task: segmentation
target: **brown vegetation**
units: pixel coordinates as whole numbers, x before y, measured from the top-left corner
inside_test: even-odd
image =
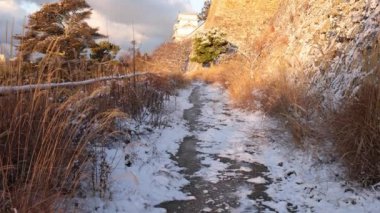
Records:
[[[238,53],[221,60],[210,68],[199,68],[186,75],[191,78],[202,79],[208,82],[218,82],[224,85],[237,105],[246,108],[259,108],[268,113],[284,118],[293,134],[296,143],[302,147],[305,143],[305,137],[319,143],[315,147],[324,148],[323,141],[334,139],[336,149],[325,151],[342,158],[346,164],[350,177],[367,185],[379,182],[379,156],[380,151],[379,126],[379,72],[373,72],[378,69],[379,49],[379,37],[376,25],[378,18],[375,12],[371,13],[373,22],[364,17],[356,24],[350,23],[350,17],[360,9],[363,14],[372,10],[376,5],[370,6],[361,1],[350,3],[338,1],[328,2],[319,0],[315,7],[304,1],[248,1],[240,2],[229,0],[220,0],[211,4],[210,15],[206,23],[206,29],[218,27],[227,33],[228,40],[239,47]],[[338,26],[345,26],[353,30],[342,31],[343,35],[333,37],[329,33],[338,31]],[[330,105],[334,103],[334,95],[343,97],[338,107],[332,111]],[[321,17],[336,17],[337,27],[331,24],[331,19]],[[367,31],[362,33],[356,29],[364,29],[365,26]],[[351,49],[357,49],[353,55]],[[254,10],[261,10],[255,14]],[[354,96],[355,91],[360,91]]]
[[[2,145],[0,149],[1,157],[0,161],[1,195],[0,210],[5,211],[14,208],[21,212],[52,211],[54,202],[65,194],[73,194],[76,187],[82,177],[84,170],[84,166],[88,159],[84,150],[87,143],[95,138],[101,129],[92,127],[98,121],[106,125],[107,116],[97,115],[93,105],[87,102],[79,102],[84,96],[79,93],[62,102],[58,99],[64,97],[58,92],[37,91],[31,94],[18,94],[14,96],[1,97],[1,108],[0,115],[2,122],[0,128]],[[87,124],[89,129],[85,131],[82,130]]]
[[[102,144],[107,143],[117,135],[128,135],[129,133],[116,128],[115,121],[126,117],[157,126],[163,125],[162,114],[165,100],[175,91],[176,87],[183,84],[182,77],[177,75],[160,76],[155,73],[137,78],[137,87],[133,86],[131,79],[115,81],[111,84],[96,83],[84,87],[64,88],[59,88],[44,90],[35,90],[30,93],[22,93],[12,94],[0,97],[0,117],[2,121],[0,127],[0,211],[9,211],[13,208],[21,212],[55,211],[59,202],[75,194],[82,181],[93,181],[92,188],[96,193],[104,194],[104,189],[100,186],[106,187],[105,183],[95,182],[101,174],[93,171],[100,168],[100,162],[93,159],[98,158],[97,153],[89,152],[94,144]],[[41,75],[36,72],[27,72],[36,77],[31,82],[51,82],[53,78],[47,78],[56,73],[56,69],[68,75],[69,79],[76,79],[74,72],[52,66],[57,61],[53,59],[36,65],[36,71],[44,70],[45,74]],[[24,80],[16,80],[26,76],[18,70],[19,65],[2,64],[2,73],[4,79],[15,73],[17,77],[11,78],[4,85],[23,84]],[[104,75],[102,68],[97,72],[100,76]],[[61,81],[59,75],[53,80]]]
[[[4,86],[7,85],[13,86],[18,85],[32,84],[49,83],[55,83],[73,81],[80,81],[92,78],[95,78],[117,74],[126,74],[130,72],[125,66],[118,62],[114,61],[97,62],[83,58],[67,61],[58,56],[50,56],[37,63],[24,62],[20,61],[8,62],[0,65],[0,85]]]
[[[131,130],[119,127],[118,122],[134,120],[157,127],[165,125],[162,114],[168,97],[174,94],[175,90],[186,83],[182,75],[188,56],[186,43],[165,43],[151,57],[137,53],[136,64],[137,71],[153,70],[158,72],[130,79],[96,82],[90,85],[37,89],[12,94],[0,95],[0,177],[0,212],[48,212],[64,210],[63,201],[77,194],[78,190],[93,190],[94,194],[104,197],[108,188],[107,178],[111,170],[102,156],[94,147],[102,147],[114,141],[129,143]],[[59,16],[70,12],[73,7],[85,9],[72,17],[68,15],[64,21],[86,27],[86,30],[71,32],[69,40],[62,40],[61,36],[65,29],[46,26],[44,12],[38,12],[31,16],[30,25],[25,35],[17,36],[21,42],[17,60],[0,63],[0,86],[8,86],[81,81],[93,78],[132,73],[132,58],[127,56],[120,61],[110,60],[91,60],[81,53],[86,39],[91,40],[98,35],[95,28],[89,28],[83,20],[91,13],[85,1],[62,0],[58,3],[44,5],[42,10],[47,10],[50,15]],[[34,41],[26,42],[33,35],[34,31],[47,31],[48,39],[43,38],[35,46],[31,45]],[[42,58],[34,62],[26,60],[34,52],[44,53]],[[73,42],[74,47],[65,46],[69,51],[62,46],[62,42]],[[38,27],[32,25],[40,19]],[[73,22],[71,18],[77,18],[79,22]]]
[[[380,87],[378,83],[380,72],[378,72],[377,76],[373,76],[371,80],[364,82],[362,87],[358,93],[356,98],[346,105],[332,116],[331,121],[331,129],[336,140],[337,144],[337,150],[341,157],[347,165],[348,171],[350,176],[366,185],[374,184],[380,182],[380,95]]]
[[[169,73],[182,73],[186,71],[189,60],[191,41],[187,40],[188,41],[176,42],[167,42],[158,47],[152,54],[146,68],[147,70],[151,70],[152,72]]]
[[[190,79],[200,79],[211,83],[216,82],[220,83],[226,87],[234,103],[239,107],[257,110],[258,109],[270,114],[282,117],[285,120],[293,134],[294,138],[298,145],[302,145],[302,139],[311,133],[310,127],[303,122],[301,118],[308,115],[307,109],[315,103],[315,98],[306,96],[306,86],[303,82],[307,79],[300,79],[297,83],[292,81],[288,72],[291,68],[284,64],[278,65],[276,69],[273,73],[267,74],[256,71],[251,71],[249,62],[242,56],[235,56],[210,68],[201,68],[187,74]]]

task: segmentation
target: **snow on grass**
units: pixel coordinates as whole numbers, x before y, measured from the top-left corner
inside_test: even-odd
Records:
[[[178,200],[190,200],[194,198],[181,192],[181,188],[189,182],[184,177],[180,172],[182,169],[170,158],[177,153],[180,144],[182,140],[188,133],[182,118],[184,109],[190,108],[192,106],[187,99],[190,94],[191,90],[182,90],[177,97],[173,97],[168,103],[167,109],[169,116],[170,126],[163,129],[159,129],[150,134],[145,131],[145,135],[139,135],[139,138],[124,146],[115,146],[106,150],[108,162],[111,164],[112,170],[110,181],[110,195],[103,199],[96,197],[89,197],[83,200],[78,200],[82,209],[80,211],[89,212],[147,212],[165,212],[165,209],[155,208],[155,205],[159,204],[165,201]],[[136,132],[143,132],[148,126],[141,125],[137,127]],[[127,167],[127,160],[131,162],[131,166]],[[132,125],[127,121],[126,125]]]
[[[250,172],[253,170],[250,168],[246,167],[242,167],[238,170],[245,172]]]
[[[199,145],[198,151],[201,153],[203,168],[196,174],[214,183],[222,180],[227,171],[228,163],[220,162],[219,157],[243,162],[264,164],[268,169],[267,178],[271,179],[273,183],[268,183],[268,179],[261,177],[246,180],[248,183],[269,185],[266,192],[272,200],[262,201],[260,205],[264,205],[271,209],[280,212],[298,211],[303,212],[377,212],[380,205],[380,190],[366,190],[345,181],[343,168],[338,162],[329,162],[311,151],[300,150],[295,147],[288,131],[277,121],[260,112],[252,113],[234,109],[229,106],[227,94],[218,86],[207,86],[202,89],[202,97],[205,102],[202,111],[201,123],[206,127],[198,133]],[[256,189],[239,189],[237,192],[241,198],[240,202],[242,206],[241,210],[257,205],[257,201],[250,200],[246,197]]]
[[[257,178],[252,178],[247,180],[247,182],[257,184],[265,184],[267,181],[262,177],[255,177]]]
[[[280,212],[287,212],[289,207],[283,208],[279,208],[278,203],[284,202],[295,205],[299,211],[332,212],[377,212],[380,205],[380,191],[364,189],[352,183],[347,182],[343,176],[342,166],[337,163],[317,163],[315,158],[312,158],[309,154],[301,150],[297,150],[293,147],[285,144],[259,144],[262,150],[260,155],[261,163],[265,164],[270,170],[270,177],[275,181],[269,187],[267,191],[268,195],[272,197],[273,201],[268,202],[265,204],[276,209]]]

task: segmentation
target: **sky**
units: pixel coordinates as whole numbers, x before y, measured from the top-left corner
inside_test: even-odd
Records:
[[[132,26],[134,26],[135,32],[135,38],[139,45],[140,49],[144,52],[150,52],[161,43],[170,40],[174,23],[179,12],[199,12],[203,5],[204,0],[87,0],[93,9],[93,16],[87,21],[91,26],[98,27],[100,32],[109,36],[110,41],[120,46],[124,51],[129,48],[133,33]],[[27,16],[38,10],[43,3],[54,2],[58,0],[0,0],[0,47],[2,50],[9,49],[9,45],[5,45],[5,31],[7,23],[9,31],[14,20],[14,33],[18,33],[22,32],[22,26]]]

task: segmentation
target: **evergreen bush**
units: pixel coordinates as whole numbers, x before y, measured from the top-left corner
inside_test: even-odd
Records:
[[[227,52],[228,48],[228,42],[225,38],[226,34],[217,29],[212,29],[206,32],[197,34],[193,40],[193,50],[191,58],[191,61],[199,63],[206,65],[216,61],[220,55]]]

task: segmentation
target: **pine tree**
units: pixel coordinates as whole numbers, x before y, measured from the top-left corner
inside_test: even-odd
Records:
[[[217,29],[211,29],[211,30],[198,34],[194,37],[193,42],[193,51],[191,57],[191,61],[199,63],[206,65],[216,61],[220,55],[226,53],[229,47],[229,42],[225,38],[226,34],[222,32]]]
[[[40,53],[45,54],[53,52],[60,55],[67,60],[78,58],[83,51],[96,45],[95,40],[97,38],[105,37],[98,33],[98,29],[90,27],[85,20],[89,18],[91,14],[91,9],[86,0],[60,0],[59,2],[55,3],[44,4],[41,9],[30,16],[25,35],[19,35],[14,37],[21,42],[17,49],[23,58],[27,61],[32,53]]]
[[[91,59],[97,60],[99,61],[106,60],[110,60],[114,59],[117,54],[120,50],[120,47],[107,41],[102,41],[94,47],[92,48],[91,49]]]
[[[201,13],[198,14],[198,19],[201,21],[205,21],[207,19],[209,11],[211,4],[211,0],[205,0],[204,6],[203,7]]]

